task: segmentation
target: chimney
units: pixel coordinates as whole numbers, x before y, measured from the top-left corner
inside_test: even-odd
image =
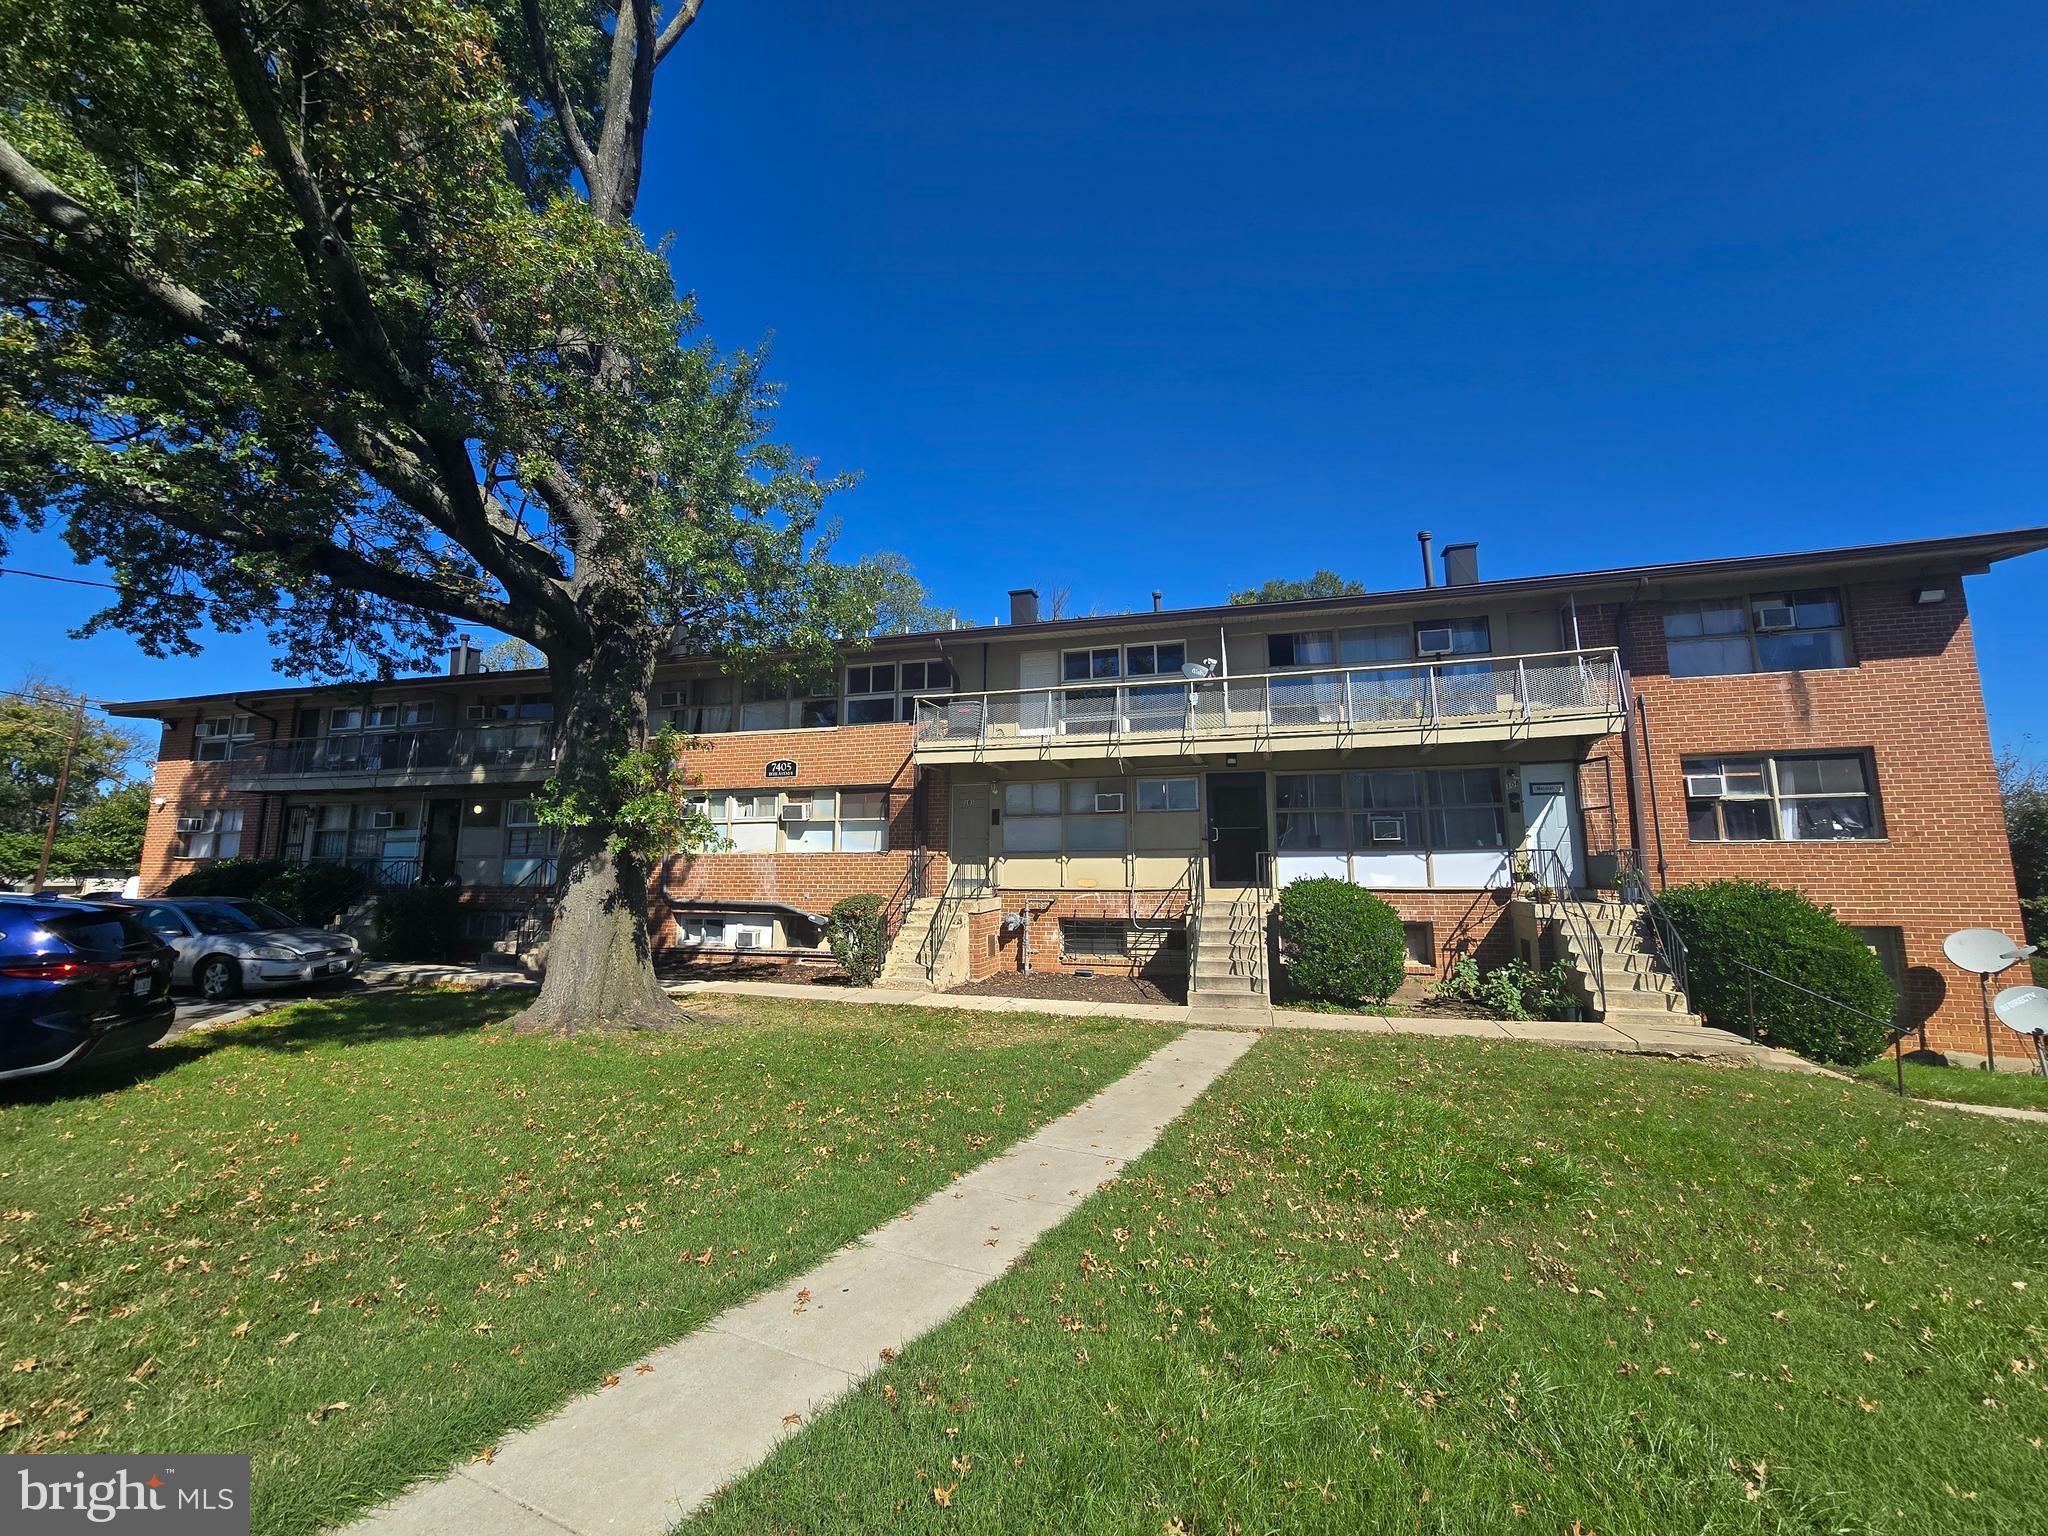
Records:
[[[469,634],[463,634],[458,637],[458,643],[448,650],[448,676],[458,676],[481,673],[483,659],[481,650],[472,644]]]
[[[1163,591],[1159,589],[1154,589],[1151,594],[1153,602],[1153,611],[1157,613],[1162,611],[1163,603]]]
[[[1009,592],[1010,604],[1010,623],[1014,625],[1030,625],[1039,622],[1039,593],[1034,589],[1013,589]]]
[[[1477,542],[1462,542],[1446,545],[1442,550],[1445,586],[1459,586],[1475,584],[1479,581]]]
[[[1432,533],[1424,529],[1417,534],[1421,552],[1421,559],[1425,588],[1434,587],[1435,583],[1432,549]]]

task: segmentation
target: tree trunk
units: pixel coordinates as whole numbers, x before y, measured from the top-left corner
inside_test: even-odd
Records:
[[[593,643],[586,651],[549,657],[558,748],[556,779],[589,810],[591,819],[564,832],[557,862],[566,881],[555,905],[540,996],[512,1022],[518,1031],[564,1034],[607,1029],[675,1028],[689,1020],[660,987],[654,971],[648,917],[649,861],[629,850],[614,850],[619,793],[608,770],[621,753],[638,747],[644,738],[655,645],[652,627],[628,609],[611,617],[602,598],[592,601]]]

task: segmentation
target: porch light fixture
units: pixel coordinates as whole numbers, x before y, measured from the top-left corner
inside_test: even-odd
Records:
[[[1927,605],[1938,604],[1946,599],[1946,590],[1945,586],[1923,583],[1914,589],[1913,600],[1916,605]]]

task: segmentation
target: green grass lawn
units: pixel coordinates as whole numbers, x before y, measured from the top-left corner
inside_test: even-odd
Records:
[[[2048,1131],[1905,1105],[1844,1082],[1481,1042],[1272,1033],[1131,1168],[1039,1244],[1026,1261],[724,1494],[688,1532],[1124,1532],[1411,1531],[1484,1533],[2011,1532],[2041,1529],[2048,1482]]]
[[[711,1020],[700,1034],[564,1041],[517,1037],[493,1026],[521,1001],[503,994],[449,992],[307,1004],[161,1047],[129,1078],[0,1099],[0,1281],[7,1343],[0,1364],[0,1451],[250,1451],[257,1532],[309,1532],[480,1451],[655,1344],[687,1333],[725,1307],[802,1270],[1123,1073],[1174,1032],[1138,1023],[735,999],[692,1003]]]
[[[1903,1068],[1906,1093],[1912,1097],[2048,1111],[2048,1078],[2002,1071],[1994,1073],[1960,1067],[1943,1067],[1907,1061]],[[1896,1084],[1893,1059],[1887,1055],[1858,1069],[1859,1075],[1895,1092]]]

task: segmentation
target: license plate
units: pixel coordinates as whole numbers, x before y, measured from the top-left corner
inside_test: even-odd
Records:
[[[340,973],[347,969],[347,960],[338,960],[327,963],[326,970],[330,973]]]
[[[133,994],[137,996],[146,996],[150,993],[152,985],[152,978],[147,972],[136,976],[133,981],[132,986]]]

